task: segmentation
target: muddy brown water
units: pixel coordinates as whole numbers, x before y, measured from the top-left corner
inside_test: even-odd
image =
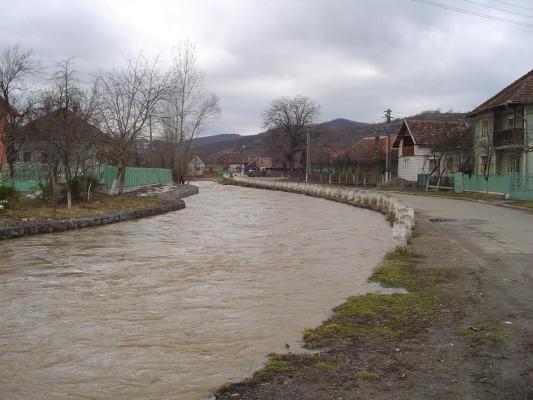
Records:
[[[155,217],[101,227],[0,242],[0,399],[204,399],[222,383],[247,377],[263,364],[266,353],[285,351],[285,342],[297,351],[303,329],[317,325],[329,315],[331,309],[353,294],[369,290],[365,281],[386,250],[390,248],[391,229],[380,214],[320,199],[295,194],[202,183],[199,195],[186,199],[187,209]]]

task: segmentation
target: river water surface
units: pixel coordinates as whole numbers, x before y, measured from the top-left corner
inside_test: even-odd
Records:
[[[107,226],[0,242],[0,399],[202,399],[223,382],[243,379],[260,367],[267,352],[284,352],[286,341],[296,350],[304,328],[316,326],[329,315],[330,310],[351,295],[368,289],[364,282],[390,245],[391,229],[380,214],[320,199],[294,194],[202,183],[199,195],[186,199],[187,209],[159,216]]]

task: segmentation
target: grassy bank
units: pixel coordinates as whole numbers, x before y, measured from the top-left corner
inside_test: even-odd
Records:
[[[368,294],[350,297],[345,303],[335,308],[331,317],[316,328],[305,329],[304,335],[305,347],[321,351],[311,355],[287,355],[271,354],[264,368],[256,372],[252,379],[233,385],[225,384],[216,394],[217,399],[244,398],[264,398],[258,395],[263,388],[277,386],[283,390],[285,380],[301,380],[307,382],[328,382],[330,386],[340,385],[357,385],[364,382],[377,384],[391,374],[390,364],[377,359],[369,360],[365,363],[354,363],[352,358],[346,356],[367,347],[386,349],[393,343],[416,342],[421,334],[441,317],[444,308],[449,300],[443,288],[456,279],[455,274],[446,268],[428,268],[418,265],[423,257],[404,248],[386,255],[369,280],[373,282],[379,282],[382,286],[407,289],[407,293],[383,294]]]
[[[92,200],[88,202],[80,202],[74,203],[70,209],[64,204],[60,204],[53,208],[48,202],[37,200],[33,200],[21,198],[13,202],[11,206],[5,209],[0,215],[0,225],[8,225],[19,222],[39,220],[58,219],[68,219],[92,216],[103,215],[111,212],[142,209],[157,206],[164,201],[160,199],[154,198],[138,197],[126,194],[118,196],[108,196],[100,194],[96,194]]]

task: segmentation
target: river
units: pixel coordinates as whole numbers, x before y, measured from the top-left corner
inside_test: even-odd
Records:
[[[288,193],[200,183],[200,194],[186,199],[187,209],[164,215],[106,226],[0,242],[0,399],[205,399],[218,385],[247,377],[260,367],[267,353],[286,351],[284,343],[289,343],[291,352],[297,350],[304,328],[316,326],[327,317],[331,309],[352,295],[369,289],[365,282],[371,271],[391,245],[391,229],[381,214],[321,199]]]

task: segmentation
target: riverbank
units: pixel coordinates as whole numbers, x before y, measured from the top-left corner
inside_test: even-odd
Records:
[[[505,258],[501,259],[459,233],[453,224],[431,222],[432,218],[417,211],[416,230],[406,249],[387,255],[369,279],[384,286],[408,289],[406,294],[380,295],[370,294],[353,297],[335,309],[331,317],[318,327],[307,329],[303,337],[306,347],[319,351],[311,355],[272,355],[266,366],[244,382],[224,385],[215,395],[216,400],[243,399],[364,399],[380,400],[391,399],[533,399],[533,317],[531,299],[532,281],[527,270],[516,268]]]
[[[197,193],[199,188],[191,185],[183,185],[174,187],[165,186],[135,193],[129,193],[117,196],[97,195],[91,202],[78,204],[69,209],[64,204],[54,208],[46,204],[23,204],[8,210],[0,216],[0,240],[9,239],[32,235],[57,232],[126,221],[165,213],[185,208],[185,203],[181,199]]]

